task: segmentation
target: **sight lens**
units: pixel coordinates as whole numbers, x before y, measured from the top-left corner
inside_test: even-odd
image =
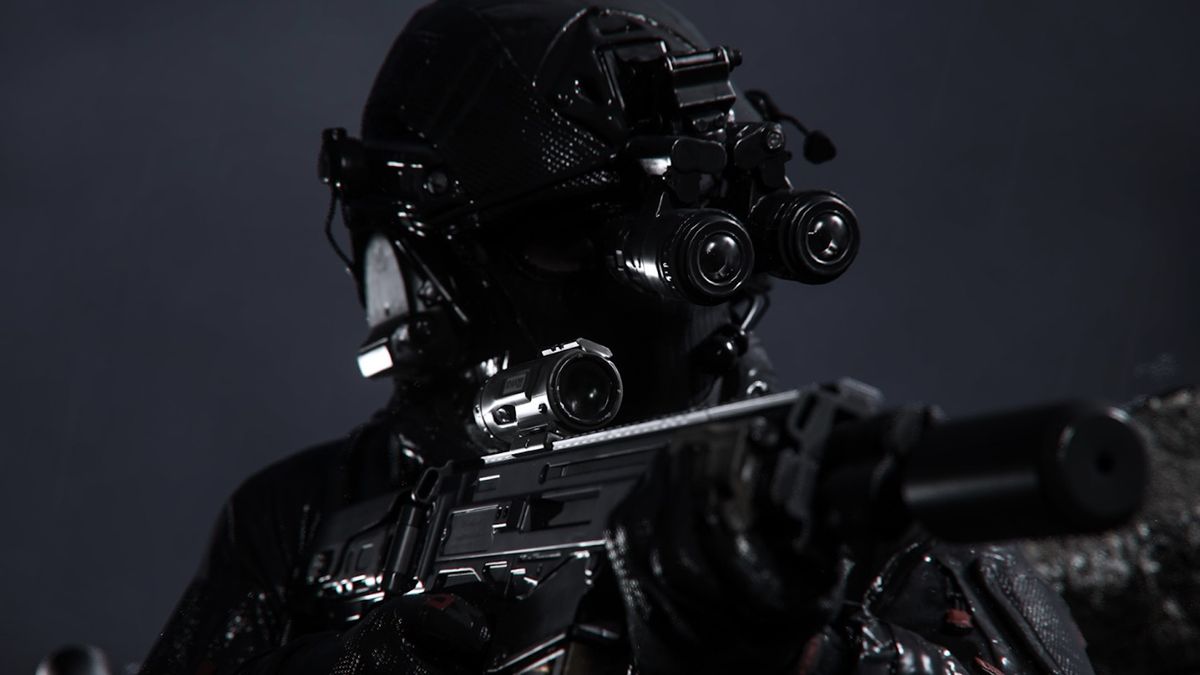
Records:
[[[616,378],[610,365],[595,358],[582,357],[572,359],[564,364],[559,372],[556,384],[557,396],[555,397],[566,415],[577,423],[585,426],[600,425],[611,419],[614,407],[613,402],[619,396],[620,382]]]

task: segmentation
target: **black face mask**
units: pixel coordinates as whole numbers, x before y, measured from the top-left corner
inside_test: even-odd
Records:
[[[618,422],[662,414],[706,402],[713,392],[717,377],[695,366],[694,351],[720,326],[730,322],[728,305],[700,306],[680,301],[666,301],[630,288],[591,264],[575,268],[575,261],[562,258],[555,260],[558,271],[547,270],[547,259],[541,259],[542,266],[533,266],[522,251],[503,251],[491,270],[491,276],[511,307],[513,329],[524,338],[526,354],[513,354],[517,361],[534,356],[536,350],[584,336],[609,348],[625,383],[625,396]]]

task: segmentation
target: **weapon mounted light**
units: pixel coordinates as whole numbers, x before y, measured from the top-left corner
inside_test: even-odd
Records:
[[[574,341],[543,350],[541,357],[502,371],[485,381],[480,390],[473,409],[476,424],[490,438],[511,446],[534,444],[540,439],[593,430],[610,422],[619,410],[623,395],[623,383],[608,348],[580,337]]]

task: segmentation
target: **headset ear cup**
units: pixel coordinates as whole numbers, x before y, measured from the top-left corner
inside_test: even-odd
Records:
[[[324,129],[322,136],[322,143],[318,159],[318,175],[321,181],[335,189],[343,199],[363,192],[367,185],[367,172],[366,154],[361,141],[349,136],[343,127]]]

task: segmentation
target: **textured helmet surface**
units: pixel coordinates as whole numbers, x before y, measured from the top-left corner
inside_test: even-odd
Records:
[[[688,51],[709,47],[694,27],[674,10],[655,0],[608,0],[599,5],[578,0],[441,0],[419,10],[396,40],[376,79],[363,115],[362,136],[369,142],[420,142],[430,145],[468,198],[477,204],[494,203],[548,191],[560,194],[602,187],[617,180],[608,166],[628,135],[619,90],[606,55],[617,45],[662,40],[670,51]]]

